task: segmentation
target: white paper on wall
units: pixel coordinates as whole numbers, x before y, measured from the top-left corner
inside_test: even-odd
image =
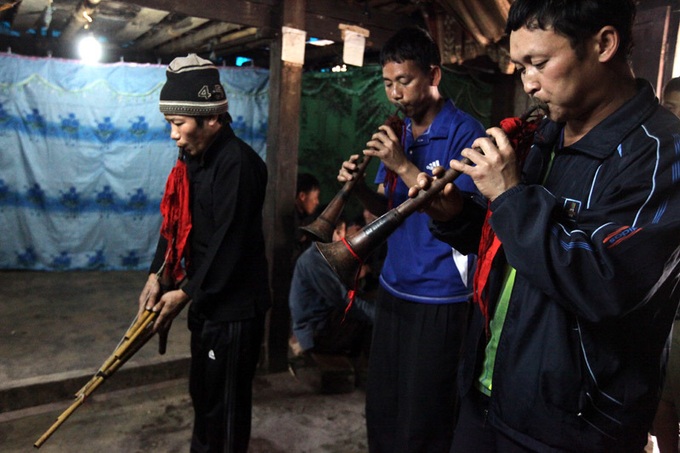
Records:
[[[344,63],[359,67],[363,66],[363,61],[366,39],[364,35],[348,30],[346,30],[344,34],[343,61]]]
[[[283,41],[282,42],[282,51],[281,60],[287,62],[302,65],[304,64],[304,58],[306,39],[306,31],[284,26],[283,25],[282,30]]]

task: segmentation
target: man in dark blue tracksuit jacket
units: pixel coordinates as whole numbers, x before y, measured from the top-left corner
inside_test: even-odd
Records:
[[[593,2],[574,0],[566,3],[553,0],[517,0],[511,8],[508,24],[511,58],[520,72],[525,91],[543,103],[547,113],[520,172],[506,135],[497,127],[488,131],[492,138],[480,139],[462,154],[473,160],[473,166],[453,161],[451,167],[469,174],[489,203],[491,229],[503,244],[493,259],[486,286],[477,288],[459,380],[462,397],[460,418],[451,452],[641,452],[644,446],[660,393],[663,345],[669,333],[680,294],[680,121],[658,104],[650,84],[634,77],[626,61],[635,9],[632,1],[608,0]],[[463,253],[475,253],[487,205],[454,192],[435,201],[428,211],[434,219],[433,232]],[[430,180],[422,174],[418,182],[425,188]]]

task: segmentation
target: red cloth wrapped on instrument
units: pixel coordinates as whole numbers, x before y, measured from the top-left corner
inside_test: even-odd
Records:
[[[192,225],[190,208],[189,183],[186,163],[180,158],[176,163],[167,179],[165,190],[160,207],[163,218],[160,233],[168,241],[165,260],[166,269],[172,277],[174,283],[179,283],[186,275],[185,269],[182,265],[182,258],[186,267],[188,256],[188,238]]]
[[[478,258],[477,267],[473,279],[473,300],[479,307],[486,320],[486,328],[488,334],[489,321],[488,304],[486,286],[494,258],[502,244],[490,226],[491,210],[488,208],[483,226],[478,252]],[[515,151],[518,164],[521,167],[532,145],[534,135],[539,123],[538,119],[529,120],[524,117],[509,117],[501,121],[500,126],[509,138],[511,144]]]

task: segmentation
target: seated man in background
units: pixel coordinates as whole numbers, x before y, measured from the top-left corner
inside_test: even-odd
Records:
[[[307,173],[300,173],[297,178],[296,187],[294,223],[294,235],[295,241],[293,245],[293,252],[291,260],[293,265],[302,252],[311,245],[312,238],[299,228],[308,225],[317,217],[320,200],[320,184],[318,180],[314,175]]]
[[[301,368],[321,368],[313,374],[321,373],[321,391],[328,393],[338,393],[352,390],[354,386],[354,366],[351,362],[357,362],[362,355],[364,360],[368,352],[374,308],[373,303],[358,294],[349,308],[348,289],[343,285],[315,246],[311,246],[302,253],[296,262],[289,297],[293,333],[289,342],[290,349],[293,356],[290,361],[290,371],[298,377]],[[337,241],[361,228],[361,224],[355,222],[348,225],[344,220],[340,220],[333,233],[333,241]],[[374,271],[364,264],[360,271],[360,281],[366,281],[365,277]],[[324,371],[330,368],[334,369],[334,377],[330,377]]]

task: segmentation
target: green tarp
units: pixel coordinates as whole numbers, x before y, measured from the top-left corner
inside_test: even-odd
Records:
[[[369,138],[395,109],[387,101],[379,65],[360,68],[353,68],[344,73],[317,72],[303,74],[302,89],[298,172],[308,172],[316,176],[321,182],[321,204],[329,202],[341,186],[336,179],[341,163],[353,154],[360,154]],[[453,99],[457,106],[477,118],[484,126],[488,128],[491,109],[492,86],[469,75],[445,69],[440,91],[446,97]],[[359,214],[359,204],[353,201],[347,205],[346,212],[349,217]],[[367,174],[367,181],[372,186],[378,162],[372,161]]]

